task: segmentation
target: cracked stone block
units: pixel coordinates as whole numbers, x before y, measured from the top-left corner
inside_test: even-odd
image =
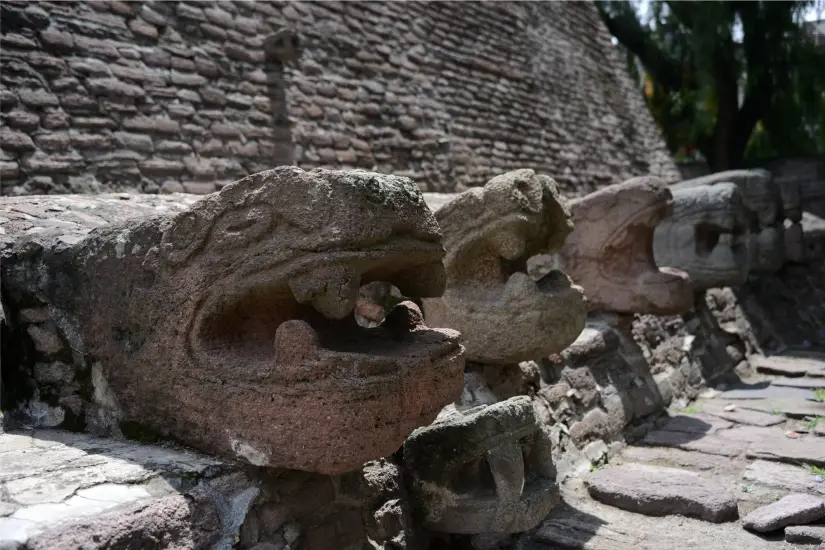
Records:
[[[239,526],[260,490],[239,471],[240,484],[228,491],[222,480],[234,467],[220,461],[181,449],[142,445],[138,443],[54,430],[0,433],[0,546],[24,545],[30,550],[70,550],[78,548],[136,547],[159,550],[172,547],[203,548],[237,537]]]
[[[199,201],[180,195],[138,196],[2,198],[2,286],[10,309],[40,301],[63,337],[80,356],[75,364],[93,401],[87,423],[108,434],[128,423],[208,452],[258,465],[339,474],[356,469],[367,461],[395,453],[412,430],[430,423],[445,405],[458,399],[462,392],[464,359],[458,331],[427,328],[415,303],[400,302],[375,329],[360,328],[352,314],[361,284],[386,280],[411,298],[440,297],[445,285],[443,236],[417,185],[409,179],[363,171],[304,170],[283,166],[244,178]],[[31,277],[40,272],[56,276]]]

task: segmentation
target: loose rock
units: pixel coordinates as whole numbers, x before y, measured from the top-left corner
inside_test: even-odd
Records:
[[[628,464],[589,473],[583,480],[591,496],[600,502],[626,510],[651,516],[660,516],[677,514],[717,523],[736,520],[738,514],[736,497],[723,486],[708,480],[694,473],[680,469],[634,464]]]
[[[744,528],[759,532],[770,532],[790,525],[811,523],[825,517],[825,502],[820,498],[805,494],[791,494],[778,501],[753,511],[741,520]]]

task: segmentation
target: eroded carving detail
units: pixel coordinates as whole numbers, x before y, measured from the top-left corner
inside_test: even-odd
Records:
[[[489,364],[511,364],[557,352],[572,342],[582,330],[586,315],[582,289],[572,284],[565,273],[554,269],[535,282],[527,273],[527,260],[533,255],[558,249],[572,229],[569,212],[561,201],[554,180],[525,168],[494,177],[482,188],[474,188],[455,196],[435,209],[435,215],[443,232],[447,251],[444,262],[447,276],[447,288],[442,298],[423,299],[424,312],[429,325],[455,328],[462,333],[468,359]]]
[[[638,177],[622,183],[609,186],[569,203],[575,228],[560,251],[543,263],[558,266],[566,272],[574,282],[584,288],[589,310],[625,313],[649,313],[663,315],[677,314],[692,308],[693,294],[688,277],[684,272],[671,268],[657,268],[653,256],[653,236],[656,225],[670,213],[672,195],[662,180],[654,177]],[[545,269],[537,266],[536,271]]]
[[[355,469],[368,460],[393,454],[413,428],[430,423],[444,405],[457,399],[462,393],[463,352],[457,331],[426,328],[417,305],[407,301],[396,306],[377,329],[360,328],[351,314],[362,282],[389,280],[410,297],[438,297],[444,290],[441,233],[417,186],[409,179],[359,171],[300,170],[294,167],[282,167],[243,178],[176,215],[141,218],[97,229],[73,245],[53,241],[31,255],[24,240],[3,267],[3,284],[12,295],[31,292],[32,272],[50,273],[34,291],[54,309],[69,312],[88,356],[99,365],[124,419],[138,422],[201,449],[253,463],[336,474]]]
[[[747,245],[748,234],[748,223],[740,191],[736,185],[731,183],[721,183],[716,185],[692,187],[673,191],[673,213],[656,227],[654,235],[654,255],[657,265],[673,267],[685,271],[696,289],[701,290],[714,287],[738,286],[746,280],[750,263]]]
[[[779,186],[773,182],[770,172],[763,169],[752,169],[750,170],[733,170],[715,173],[710,175],[680,182],[671,186],[672,191],[702,186],[715,185],[726,182],[735,183],[742,195],[742,200],[749,217],[750,234],[748,245],[750,256],[750,270],[757,272],[773,272],[779,269],[784,263],[785,258],[783,228],[783,198]]]
[[[443,416],[430,426],[416,430],[404,444],[404,460],[411,477],[412,494],[423,515],[425,525],[434,531],[462,534],[497,533],[513,533],[527,530],[538,524],[560,501],[555,469],[551,457],[551,442],[548,434],[539,426],[529,396],[518,396],[505,401]]]

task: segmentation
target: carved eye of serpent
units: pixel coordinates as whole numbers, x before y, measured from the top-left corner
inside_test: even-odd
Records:
[[[161,248],[168,261],[173,264],[178,264],[185,261],[197,250],[202,246],[206,238],[208,229],[206,221],[200,216],[194,212],[189,211],[181,214],[174,219],[172,225],[163,235],[161,241]]]
[[[219,249],[245,246],[259,239],[271,228],[273,221],[273,210],[267,203],[250,206],[228,211],[216,220],[212,234],[212,245]]]

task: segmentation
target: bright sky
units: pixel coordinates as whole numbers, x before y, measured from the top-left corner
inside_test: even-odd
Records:
[[[803,17],[806,22],[819,20],[825,18],[825,0],[820,0],[813,6],[807,9]],[[645,14],[647,12],[649,5],[649,0],[631,0],[631,1],[637,9],[637,13]],[[739,41],[742,37],[742,32],[741,27],[738,26],[733,30],[734,40]],[[616,43],[615,38],[612,42]]]

